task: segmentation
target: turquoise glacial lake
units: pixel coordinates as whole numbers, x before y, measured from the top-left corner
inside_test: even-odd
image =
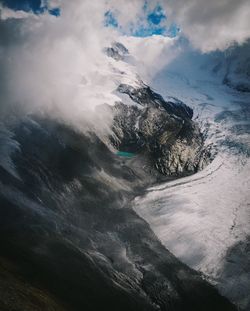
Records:
[[[135,154],[133,153],[127,152],[119,151],[115,154],[122,157],[131,158],[135,156]]]

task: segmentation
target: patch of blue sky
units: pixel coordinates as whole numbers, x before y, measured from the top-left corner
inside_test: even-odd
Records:
[[[104,16],[104,24],[107,28],[108,27],[118,28],[118,22],[115,16],[111,11],[107,11]]]
[[[167,17],[164,11],[160,5],[157,5],[153,10],[149,11],[147,2],[146,1],[142,9],[142,17],[138,20],[133,23],[128,29],[125,29],[119,24],[114,12],[110,11],[106,11],[104,18],[104,26],[117,29],[121,34],[125,35],[129,35],[137,37],[148,37],[154,35],[161,35],[171,37],[177,36],[180,30],[174,23],[167,27]]]
[[[157,5],[154,10],[147,15],[147,20],[149,24],[158,25],[159,25],[164,21],[166,20],[166,15],[164,11],[163,10],[160,5]],[[144,11],[146,9],[145,7]]]
[[[52,15],[56,16],[56,17],[60,16],[61,12],[60,13],[60,8],[56,8],[58,7],[50,9],[47,11]]]
[[[47,11],[52,15],[56,16],[60,16],[60,8],[55,8],[49,9],[48,5],[40,0],[1,0],[2,4],[7,7],[11,9],[16,11],[21,10],[27,12],[33,12],[36,14],[41,14]]]

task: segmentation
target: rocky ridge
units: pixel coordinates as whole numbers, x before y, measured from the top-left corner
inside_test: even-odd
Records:
[[[142,153],[149,158],[152,168],[165,175],[180,176],[197,172],[209,163],[210,159],[210,152],[204,148],[204,139],[197,124],[192,121],[193,110],[180,101],[174,102],[166,101],[158,94],[152,91],[150,87],[142,84],[138,89],[128,85],[120,84],[117,91],[125,94],[138,105],[127,105],[120,102],[111,108],[114,115],[113,131],[115,135],[111,140],[116,149],[136,153]]]
[[[204,138],[197,124],[192,120],[193,114],[192,109],[179,100],[174,99],[166,101],[161,95],[155,92],[138,78],[138,82],[136,86],[122,83],[117,87],[117,93],[128,97],[132,104],[126,104],[123,100],[110,107],[111,112],[114,116],[112,130],[114,135],[110,137],[111,144],[118,150],[139,154],[143,154],[149,161],[150,170],[154,169],[164,175],[177,176],[181,176],[194,173],[204,168],[211,161],[211,155],[209,150],[204,147]],[[128,55],[128,50],[120,43],[114,43],[111,48],[107,48],[106,52],[108,56],[113,58],[117,61],[124,61],[124,55]]]

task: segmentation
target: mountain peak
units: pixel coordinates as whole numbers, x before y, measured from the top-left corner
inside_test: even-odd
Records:
[[[118,61],[119,60],[123,60],[125,56],[127,56],[129,53],[128,49],[121,43],[119,42],[113,42],[110,47],[105,48],[105,52],[107,55],[108,56],[113,58]]]

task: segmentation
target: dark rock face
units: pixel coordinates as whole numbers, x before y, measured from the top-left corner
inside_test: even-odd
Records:
[[[6,169],[2,162],[0,169],[0,302],[1,310],[48,310],[75,311],[120,310],[124,311],[171,310],[199,311],[204,310],[235,310],[235,308],[198,274],[177,260],[170,252],[165,249],[155,236],[146,222],[139,217],[129,205],[129,199],[154,180],[139,164],[140,158],[124,160],[114,155],[100,139],[93,133],[86,135],[76,133],[71,129],[52,120],[43,120],[34,118],[21,121],[10,129],[13,134],[10,143],[20,146],[12,154],[11,159],[15,166],[15,174]],[[145,132],[156,131],[149,128]]]
[[[160,94],[155,93],[149,86],[142,84],[142,86],[138,88],[134,88],[133,86],[122,84],[118,88],[118,92],[128,94],[131,99],[140,105],[144,107],[152,107],[163,110],[163,109],[170,114],[171,114],[184,119],[191,119],[193,116],[193,112],[191,108],[186,105],[182,102],[178,100],[174,102],[169,101],[165,101]]]
[[[126,85],[119,85],[118,92],[127,94],[137,105],[132,105],[128,106],[118,102],[113,109],[115,115],[113,129],[115,136],[111,138],[112,143],[117,149],[132,152],[143,153],[148,157],[152,167],[161,173],[165,175],[181,176],[187,174],[193,173],[203,168],[210,160],[210,155],[209,150],[205,150],[203,144],[203,137],[197,125],[192,121],[193,111],[183,103],[179,101],[174,102],[166,101],[158,94],[154,92],[147,86],[136,88]]]

